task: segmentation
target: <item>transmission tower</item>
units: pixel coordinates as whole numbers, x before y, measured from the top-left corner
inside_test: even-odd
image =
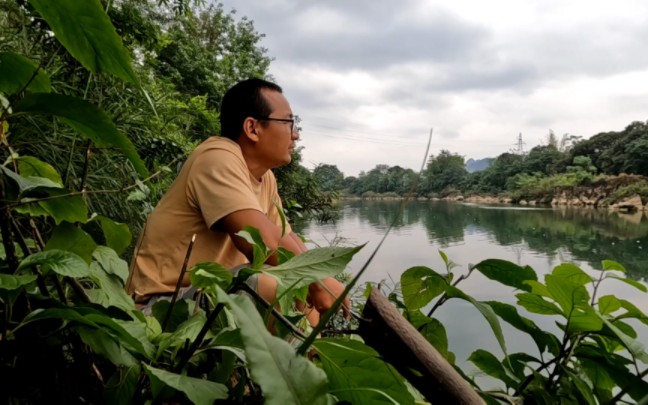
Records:
[[[519,133],[517,140],[515,152],[516,153],[520,155],[523,155],[524,153],[524,148],[525,142],[524,142],[522,137],[522,133]]]

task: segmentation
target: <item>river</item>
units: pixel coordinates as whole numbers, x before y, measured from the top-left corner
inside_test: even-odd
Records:
[[[404,271],[412,266],[427,266],[440,273],[445,272],[444,262],[439,254],[440,249],[457,265],[456,271],[462,275],[470,265],[489,258],[505,259],[521,265],[529,265],[535,270],[540,280],[558,264],[571,262],[594,276],[605,258],[616,261],[627,267],[628,277],[646,284],[648,277],[648,213],[627,214],[596,209],[528,207],[498,205],[492,206],[440,201],[412,201],[404,206],[400,201],[350,201],[344,203],[336,220],[324,224],[312,221],[295,228],[314,245],[327,246],[333,244],[348,245],[367,244],[350,263],[348,272],[356,274],[374,250],[391,223],[395,221],[395,225],[361,279],[362,282],[383,282],[385,292],[393,289]],[[463,301],[451,300],[434,315],[446,326],[449,340],[449,349],[457,354],[457,362],[465,371],[473,366],[466,360],[472,351],[481,348],[491,351],[501,359],[501,351],[488,325],[475,308]],[[515,304],[514,291],[475,273],[457,286],[479,300],[497,300]],[[597,295],[613,294],[631,301],[648,314],[648,295],[618,280],[605,280]],[[509,352],[528,351],[534,346],[531,340],[504,325]],[[541,317],[535,321],[555,331],[554,318]],[[642,342],[648,342],[648,331],[645,325],[637,324]]]

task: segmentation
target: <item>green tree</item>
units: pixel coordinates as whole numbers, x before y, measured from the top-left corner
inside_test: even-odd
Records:
[[[318,164],[313,170],[312,174],[315,181],[319,186],[320,189],[325,192],[338,191],[342,190],[344,187],[344,174],[335,165],[325,164]]]
[[[432,155],[428,161],[426,169],[424,173],[424,191],[430,193],[446,193],[452,190],[457,190],[463,182],[468,173],[465,167],[464,158],[447,150],[443,150],[436,156]]]

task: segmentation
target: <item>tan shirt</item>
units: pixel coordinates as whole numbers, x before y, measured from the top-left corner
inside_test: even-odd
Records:
[[[209,229],[218,221],[233,212],[244,209],[253,209],[262,212],[274,223],[281,227],[281,220],[274,202],[281,207],[275,177],[271,171],[266,172],[260,181],[254,178],[249,171],[238,144],[226,138],[211,137],[198,146],[183,166],[180,173],[149,217],[134,253],[127,288],[129,294],[135,293],[136,301],[141,301],[151,294],[174,292],[192,235],[197,234],[187,269],[200,262],[216,262],[228,268],[247,263],[247,259],[235,246],[227,233]],[[189,274],[183,278],[183,286],[189,285]],[[287,224],[286,234],[291,231]]]

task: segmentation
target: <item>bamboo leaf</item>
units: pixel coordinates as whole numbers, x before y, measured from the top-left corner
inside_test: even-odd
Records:
[[[252,376],[255,382],[261,387],[267,404],[327,404],[327,379],[325,373],[304,357],[298,356],[293,348],[285,341],[271,335],[266,328],[262,319],[249,297],[241,295],[235,296],[228,296],[224,291],[218,290],[218,301],[226,304],[232,311],[240,328],[242,338],[245,345],[245,353]]]
[[[87,263],[81,257],[74,253],[57,249],[34,253],[23,260],[18,267],[17,272],[38,265],[43,266],[44,271],[52,271],[60,275],[78,278],[79,277],[86,277],[91,274]]]
[[[425,307],[430,301],[444,292],[448,284],[443,276],[440,275],[433,270],[427,267],[417,266],[406,270],[401,276],[400,281],[404,302],[408,310],[413,311]]]
[[[487,259],[475,265],[474,268],[480,271],[485,276],[490,279],[515,288],[526,291],[530,291],[530,287],[524,282],[528,280],[537,280],[537,276],[534,270],[528,266],[522,267],[508,261],[496,259]]]
[[[113,147],[119,149],[129,160],[140,176],[145,177],[148,173],[146,167],[137,153],[133,144],[125,135],[121,134],[106,113],[89,102],[75,97],[57,94],[39,93],[34,93],[26,96],[14,106],[14,113],[24,113],[52,115],[57,117],[69,125],[87,139],[91,140],[97,147]]]
[[[99,0],[59,0],[55,1],[45,0],[29,0],[32,5],[49,24],[57,39],[85,68],[95,73],[102,72],[110,73],[128,82],[138,84],[137,78],[133,70],[129,55]]]
[[[24,56],[10,52],[0,52],[0,92],[10,95],[17,93],[24,88],[38,69],[38,72],[28,86],[26,90],[32,92],[50,92],[51,88],[50,79],[47,74],[28,58]]]
[[[404,383],[402,378],[391,366],[381,359],[379,354],[362,342],[350,340],[324,338],[317,340],[313,343],[323,367],[330,381],[330,392],[336,395],[340,401],[357,405],[382,403],[405,404],[414,404],[414,400]]]
[[[147,373],[151,379],[154,393],[155,396],[161,389],[160,385],[165,385],[173,388],[185,394],[189,400],[198,405],[212,405],[217,399],[227,399],[228,395],[228,390],[225,385],[202,379],[177,374],[161,369],[144,364]]]
[[[294,284],[294,288],[300,288],[313,282],[328,277],[333,277],[343,271],[355,253],[357,253],[364,245],[354,247],[326,247],[309,250],[280,265],[268,269],[265,273],[275,277],[285,286],[289,286]]]

